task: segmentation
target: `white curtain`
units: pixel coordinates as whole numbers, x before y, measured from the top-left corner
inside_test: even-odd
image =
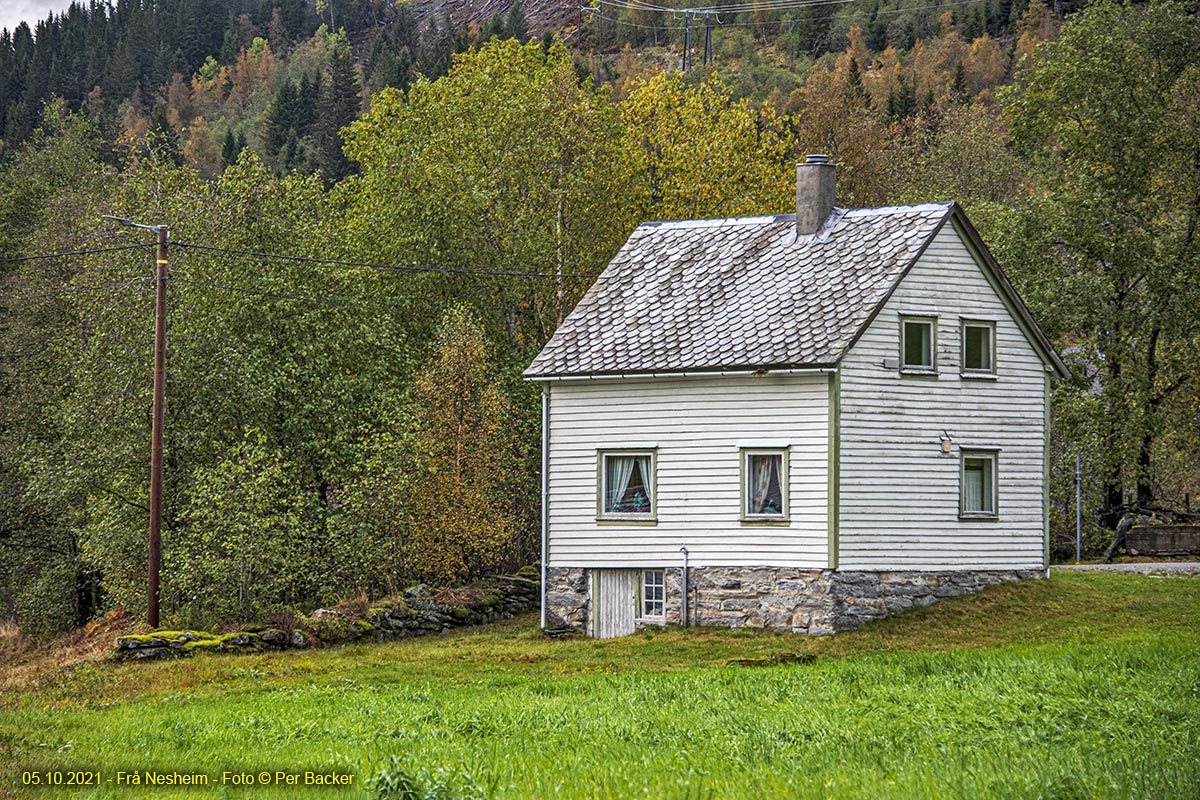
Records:
[[[628,489],[629,481],[635,465],[635,458],[628,456],[608,456],[605,460],[607,474],[606,479],[605,511],[617,511],[624,496]]]
[[[646,513],[650,513],[652,506],[652,491],[651,458],[649,455],[634,456],[632,460],[637,463],[642,482],[646,502],[644,506],[640,511]]]
[[[981,459],[968,459],[964,467],[964,511],[971,512],[985,512],[990,511],[990,497],[986,497],[986,462]]]
[[[757,514],[766,513],[766,507],[771,495],[771,486],[781,487],[779,476],[779,468],[782,458],[777,455],[752,455],[749,457],[751,492],[751,504],[749,510],[749,514]],[[770,513],[782,513],[781,503],[777,501]]]

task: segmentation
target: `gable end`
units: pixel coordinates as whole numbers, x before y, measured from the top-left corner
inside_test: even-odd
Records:
[[[1069,370],[1038,325],[990,252],[977,231],[967,218],[960,205],[956,202],[951,204],[949,212],[933,229],[911,261],[893,282],[885,294],[872,310],[835,362],[838,367],[853,349],[905,279],[920,260],[948,220],[984,276],[1000,298],[1031,346],[1046,365],[1061,379],[1069,377]]]

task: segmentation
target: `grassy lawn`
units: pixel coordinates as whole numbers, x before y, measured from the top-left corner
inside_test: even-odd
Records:
[[[1005,586],[921,609],[848,633],[816,639],[761,632],[665,631],[603,642],[542,640],[534,619],[428,639],[259,656],[200,656],[185,661],[148,664],[83,663],[70,667],[42,666],[0,682],[0,793],[16,796],[195,797],[295,797],[300,786],[221,786],[222,773],[351,773],[352,788],[314,788],[309,797],[365,796],[369,779],[420,792],[396,797],[596,798],[958,797],[1051,798],[1200,797],[1200,578],[1081,573]],[[205,773],[216,786],[190,790],[117,786],[117,772]],[[23,772],[101,771],[99,789],[33,791],[21,785]],[[799,652],[813,654],[816,661],[772,666],[733,666],[728,661]]]

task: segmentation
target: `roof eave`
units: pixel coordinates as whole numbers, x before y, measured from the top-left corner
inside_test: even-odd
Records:
[[[833,372],[837,370],[837,363],[830,362],[811,364],[787,364],[704,367],[664,370],[608,372],[550,373],[524,373],[524,380],[532,382],[547,382],[577,380],[595,380],[700,377],[735,376],[761,376],[785,374],[813,374]]]

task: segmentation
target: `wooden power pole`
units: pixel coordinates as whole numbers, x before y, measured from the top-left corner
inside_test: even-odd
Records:
[[[168,230],[167,225],[144,225],[122,217],[103,215],[104,218],[126,226],[153,231],[157,237],[155,281],[155,327],[151,453],[150,500],[147,595],[147,622],[153,628],[159,627],[159,584],[161,560],[162,479],[164,426],[165,417],[166,317]]]
[[[156,265],[154,369],[153,386],[153,411],[151,440],[151,480],[147,600],[147,623],[154,628],[159,627],[159,583],[161,563],[162,473],[163,465],[163,433],[165,417],[166,315],[168,227],[159,224],[155,228],[157,235]]]

